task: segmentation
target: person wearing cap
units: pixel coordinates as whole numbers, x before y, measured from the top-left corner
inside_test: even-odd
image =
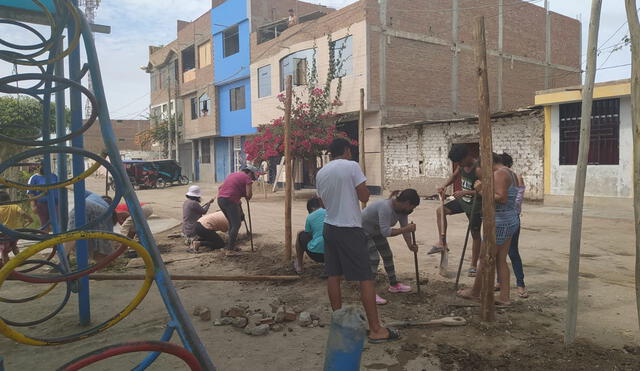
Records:
[[[186,194],[186,199],[183,204],[183,214],[182,233],[188,238],[193,239],[197,237],[196,226],[198,219],[208,212],[210,206],[214,199],[212,199],[203,205],[201,205],[202,192],[199,186],[194,185],[191,186]],[[190,251],[197,252],[197,250],[192,246]]]
[[[229,175],[218,189],[218,205],[226,217],[229,223],[229,237],[227,243],[227,247],[228,252],[241,250],[235,246],[242,219],[241,200],[244,197],[248,202],[252,197],[252,185],[259,174],[259,170],[255,167],[250,165],[244,167],[241,171]]]

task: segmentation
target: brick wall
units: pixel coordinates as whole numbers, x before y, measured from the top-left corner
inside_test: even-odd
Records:
[[[447,122],[428,123],[385,129],[383,135],[385,189],[390,190],[412,187],[424,195],[434,194],[436,187],[442,184],[452,171],[452,165],[447,156],[451,145],[455,143],[473,143],[479,141],[479,132],[477,121],[472,119]],[[540,108],[500,118],[492,118],[494,152],[508,152],[514,159],[514,170],[523,176],[527,187],[525,198],[535,200],[542,200],[544,191],[543,149],[544,145],[544,116]]]
[[[140,146],[135,143],[135,136],[140,132],[150,128],[150,124],[149,120],[112,120],[111,122],[116,138],[115,138],[119,151],[137,151],[141,150]],[[89,151],[100,154],[105,148],[104,141],[100,127],[97,121],[84,134],[84,148]],[[147,151],[151,150],[150,146],[141,149]]]

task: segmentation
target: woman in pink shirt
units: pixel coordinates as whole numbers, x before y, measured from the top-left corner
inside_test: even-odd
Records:
[[[242,219],[241,200],[244,196],[248,202],[252,197],[252,184],[258,174],[258,169],[253,166],[245,166],[241,171],[229,175],[218,189],[218,204],[221,210],[225,215],[229,223],[229,236],[226,249],[227,247],[228,252],[233,251],[242,251],[235,246]]]

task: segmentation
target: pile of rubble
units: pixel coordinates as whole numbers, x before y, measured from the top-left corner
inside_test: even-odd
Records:
[[[275,332],[281,332],[286,329],[290,332],[294,330],[286,325],[296,323],[301,327],[307,328],[324,327],[324,324],[320,322],[320,317],[314,313],[304,311],[302,307],[298,306],[294,306],[290,308],[281,300],[277,300],[270,304],[271,309],[269,314],[262,309],[252,309],[247,305],[237,305],[221,311],[219,319],[214,320],[214,326],[231,326],[243,330],[246,335],[259,336],[265,335],[272,331]],[[193,315],[199,317],[203,321],[211,321],[211,312],[209,308],[199,306],[194,309]],[[287,336],[285,332],[282,336]]]

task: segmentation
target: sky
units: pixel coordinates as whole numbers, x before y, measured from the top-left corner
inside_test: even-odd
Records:
[[[111,26],[111,35],[96,34],[96,43],[111,116],[115,119],[141,119],[147,115],[149,102],[149,76],[139,68],[148,63],[148,46],[166,44],[176,38],[176,19],[192,21],[207,11],[211,4],[210,0],[103,0],[97,12],[96,23]],[[599,57],[598,66],[604,68],[597,71],[597,81],[604,81],[629,78],[631,66],[614,67],[631,63],[630,51],[628,46],[621,50],[614,51],[615,47],[628,32],[623,0],[608,0],[603,2],[599,40],[599,46],[602,50]],[[586,49],[588,25],[591,0],[550,0],[550,9],[561,14],[582,20],[583,31],[583,62],[587,61],[584,53]],[[311,2],[338,8],[351,4],[356,0],[306,0]],[[474,0],[459,0],[460,7]],[[537,4],[543,4],[543,0],[528,0]],[[7,72],[3,67],[1,71],[3,75]]]

